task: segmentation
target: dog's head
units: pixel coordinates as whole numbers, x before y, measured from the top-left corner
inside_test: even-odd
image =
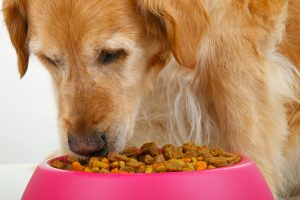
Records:
[[[13,44],[17,51],[19,71],[22,77],[26,72],[30,53],[35,54],[51,73],[57,90],[60,128],[68,140],[68,145],[71,151],[80,155],[99,155],[111,150],[119,151],[123,149],[127,141],[131,138],[137,113],[144,94],[149,90],[153,78],[159,72],[172,56],[183,66],[192,70],[198,63],[199,44],[209,24],[209,17],[203,5],[203,1],[183,0],[68,0],[4,0],[3,8],[5,20]],[[261,3],[250,1],[253,8],[259,10]]]
[[[63,133],[68,139],[68,145],[71,151],[80,155],[98,155],[110,150],[121,150],[132,135],[136,117],[143,95],[150,87],[152,78],[166,64],[172,52],[178,61],[188,68],[193,68],[196,64],[197,45],[206,26],[207,17],[200,3],[196,3],[192,6],[181,1],[167,0],[152,1],[142,0],[98,0],[94,1],[78,0],[5,0],[3,7],[6,24],[13,44],[17,51],[19,72],[22,77],[26,72],[30,53],[36,55],[50,72],[57,90],[60,127]],[[204,23],[195,30],[194,23]],[[191,38],[189,41],[180,38]]]

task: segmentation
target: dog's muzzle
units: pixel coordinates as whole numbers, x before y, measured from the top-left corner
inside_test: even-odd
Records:
[[[80,155],[87,156],[102,156],[106,154],[107,152],[107,140],[105,134],[101,132],[97,131],[95,131],[95,132],[83,135],[78,135],[70,133],[68,135],[68,141],[69,149],[75,153]]]

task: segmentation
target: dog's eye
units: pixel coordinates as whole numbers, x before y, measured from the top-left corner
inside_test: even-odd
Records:
[[[109,64],[119,59],[125,55],[126,54],[124,50],[120,49],[121,50],[111,51],[103,50],[100,55],[99,58],[100,63],[103,64]]]
[[[38,56],[42,61],[42,62],[52,65],[57,66],[62,64],[62,60],[58,58],[52,59],[47,56],[43,55],[38,55]]]

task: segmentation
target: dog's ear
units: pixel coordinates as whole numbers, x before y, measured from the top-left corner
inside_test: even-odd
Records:
[[[15,47],[18,58],[18,67],[21,78],[25,75],[28,66],[29,56],[29,52],[27,42],[28,23],[27,20],[27,0],[4,0],[3,4],[3,8],[4,18],[13,46]]]
[[[272,44],[274,45],[278,45],[282,39],[282,37],[284,30],[285,26],[285,22],[287,15],[288,0],[246,0],[248,4],[248,8],[251,14],[256,20],[256,21],[261,28],[265,29],[265,30],[268,35],[262,41],[266,40]]]
[[[247,0],[250,11],[255,14],[266,17],[273,17],[281,13],[283,9],[284,9],[288,2],[288,0]]]
[[[287,12],[288,0],[247,0],[249,11],[266,25],[268,29],[276,29],[276,27],[278,23],[283,23],[285,20],[286,15],[287,17]]]
[[[157,37],[161,37],[163,41],[161,42],[166,42],[165,47],[171,51],[178,62],[185,67],[193,69],[196,65],[198,61],[199,45],[204,31],[205,31],[209,21],[208,16],[201,2],[202,1],[188,0],[138,0],[138,7],[144,18],[148,31],[153,33]]]

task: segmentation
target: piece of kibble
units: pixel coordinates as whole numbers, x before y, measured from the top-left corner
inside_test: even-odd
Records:
[[[152,161],[152,163],[162,163],[166,161],[163,155],[164,154],[160,154],[156,156],[155,156]]]
[[[223,167],[228,165],[227,162],[227,160],[222,157],[209,157],[211,158],[207,158],[207,162],[211,165],[215,166],[216,167]]]
[[[188,168],[192,169],[193,171],[195,169],[193,164],[191,163],[186,163],[185,167]]]
[[[185,162],[185,163],[189,163],[192,162],[192,158],[182,158],[181,160]]]
[[[102,168],[99,172],[102,173],[110,173],[109,169]]]
[[[146,168],[144,164],[143,166],[140,166],[136,171],[136,173],[144,173]]]
[[[222,155],[223,151],[221,149],[217,148],[212,148],[214,149],[210,149],[209,151],[212,156],[216,157]]]
[[[153,157],[154,157],[159,154],[160,154],[160,151],[156,144],[157,143],[151,142],[150,143],[146,143],[142,145],[141,149],[141,153],[144,154],[148,154],[152,156]]]
[[[89,167],[93,167],[92,166],[94,162],[98,161],[100,160],[96,157],[91,157],[89,160],[88,165]]]
[[[184,167],[182,171],[186,172],[190,171],[194,171],[194,169],[193,168],[189,168],[185,167],[185,169]]]
[[[235,154],[223,151],[222,154],[222,156],[229,157],[234,157],[235,155]]]
[[[111,161],[128,161],[129,159],[127,156],[119,154],[116,152],[110,152],[107,156],[107,158]]]
[[[105,163],[100,161],[96,161],[92,163],[92,167],[95,167],[108,169],[109,168],[109,164],[107,163]]]
[[[167,171],[171,172],[182,171],[183,167],[181,166],[184,166],[174,162],[166,162],[165,165],[165,169],[166,167]]]
[[[196,164],[196,169],[197,171],[201,171],[207,169],[207,162],[203,161],[198,161]]]
[[[119,162],[115,161],[116,162],[111,163],[111,167],[114,168],[119,168],[120,167]]]
[[[165,158],[165,159],[169,160],[167,159],[177,159],[182,158],[183,154],[182,149],[181,147],[165,147],[164,151],[163,149],[163,154]]]
[[[68,170],[72,170],[72,164],[66,163],[63,169]]]
[[[153,173],[153,168],[151,167],[146,167],[145,172],[146,173]]]
[[[156,172],[166,172],[167,170],[166,166],[164,165],[160,165],[156,168]]]
[[[136,161],[130,161],[132,162],[128,162],[127,161],[126,166],[136,168],[138,168],[146,164],[144,164],[144,163]]]
[[[197,149],[197,147],[196,146],[189,143],[188,144],[184,144],[182,148],[184,154],[185,153],[189,151],[196,151]]]
[[[197,161],[203,161],[205,159],[202,157],[197,157],[197,159],[196,157]]]
[[[63,162],[59,160],[56,160],[52,162],[51,165],[53,167],[59,169],[63,169],[64,167],[64,162]]]
[[[119,161],[119,164],[120,168],[125,167],[125,165],[126,165],[124,161]]]
[[[214,165],[210,165],[206,168],[209,169],[215,169],[217,167],[212,166]]]
[[[122,167],[118,170],[123,171],[131,173],[134,173],[135,171],[133,167],[129,167],[125,166],[126,167]]]
[[[90,171],[95,172],[99,172],[101,170],[97,167],[94,167],[90,169],[92,170]]]
[[[183,160],[179,159],[171,159],[167,161],[169,162],[176,163],[182,166],[184,166],[186,164]]]
[[[153,157],[147,154],[148,155],[146,155],[140,160],[146,164],[148,164],[148,165],[152,163],[153,161]]]
[[[92,170],[90,168],[86,167],[84,168],[84,172],[92,172]]]
[[[83,171],[83,168],[81,164],[77,161],[75,162],[73,162],[72,165],[72,169],[75,171]]]
[[[139,149],[136,147],[130,147],[126,149],[121,153],[124,155],[128,157],[134,157],[138,156],[139,152]]]
[[[109,163],[109,160],[107,158],[103,158],[101,161],[104,163]]]
[[[119,169],[117,168],[115,168],[111,170],[111,174],[112,173],[116,174],[119,173]]]
[[[196,151],[189,151],[185,152],[182,156],[184,158],[188,158],[195,157],[198,155],[194,152]]]
[[[72,156],[67,156],[67,162],[72,163],[78,161],[76,157]]]

